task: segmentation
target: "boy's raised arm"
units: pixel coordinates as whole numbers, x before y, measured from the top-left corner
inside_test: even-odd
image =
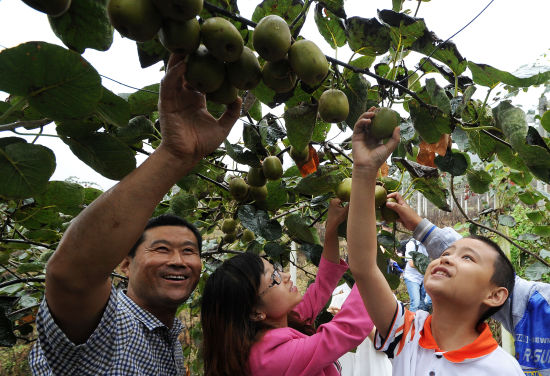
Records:
[[[361,116],[355,125],[352,138],[353,154],[353,165],[351,197],[347,228],[347,238],[349,258],[349,265],[368,312],[381,335],[385,338],[391,325],[396,308],[396,300],[385,278],[376,263],[377,251],[377,238],[374,197],[376,178],[379,169],[399,143],[399,128],[395,129],[391,139],[383,145],[368,134],[371,120],[375,115],[372,108]]]

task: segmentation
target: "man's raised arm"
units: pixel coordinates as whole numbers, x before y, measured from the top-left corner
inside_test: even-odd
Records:
[[[162,142],[146,161],[112,188],[101,195],[75,219],[64,235],[56,251],[48,262],[46,274],[46,298],[49,308],[57,323],[70,340],[76,343],[84,343],[99,322],[104,308],[109,298],[111,288],[110,273],[124,258],[142,233],[146,223],[156,206],[171,187],[186,174],[205,156],[214,151],[225,138],[239,116],[241,103],[240,98],[229,106],[220,119],[215,119],[208,113],[204,96],[189,87],[184,78],[185,66],[182,56],[172,55],[160,87],[159,108]]]

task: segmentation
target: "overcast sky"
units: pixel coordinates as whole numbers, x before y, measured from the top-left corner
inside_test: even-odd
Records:
[[[499,69],[512,72],[521,66],[538,61],[541,65],[550,65],[549,49],[548,16],[550,12],[550,1],[546,0],[495,0],[477,20],[453,39],[463,57],[473,62],[489,64]],[[160,64],[144,69],[140,68],[134,41],[122,38],[115,31],[114,43],[106,53],[87,49],[83,56],[103,75],[135,87],[140,87],[161,81]],[[9,48],[30,40],[40,40],[63,45],[51,30],[46,16],[27,6],[21,0],[0,0],[0,49]],[[433,0],[421,4],[418,16],[424,18],[428,28],[441,39],[445,40],[465,25],[491,1],[466,0],[458,1]],[[94,181],[103,189],[109,188],[114,182],[104,178],[79,161],[60,140],[49,137],[41,137],[38,142],[53,149],[56,153],[58,165],[53,179],[62,180],[70,176],[76,176],[82,181]],[[376,9],[391,9],[392,0],[345,0],[345,9],[348,16],[376,17]],[[316,42],[326,54],[346,61],[351,53],[346,45],[335,53],[319,36],[311,14],[301,34],[305,37]],[[242,16],[250,19],[258,0],[238,0]],[[521,99],[525,108],[536,107],[536,100],[540,92],[532,91]],[[116,93],[134,91],[105,79],[103,85]],[[405,1],[404,6],[415,12],[417,1]],[[45,127],[44,133],[56,134],[54,124]],[[14,136],[12,132],[2,132],[0,137]],[[0,92],[0,101],[6,97],[5,93]],[[240,133],[240,127],[236,127],[234,133]]]

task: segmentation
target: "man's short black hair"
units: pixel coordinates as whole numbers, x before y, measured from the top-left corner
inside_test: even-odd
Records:
[[[506,255],[502,250],[499,245],[492,240],[484,236],[478,235],[471,235],[466,238],[478,240],[486,244],[498,252],[498,257],[495,259],[493,275],[491,279],[492,283],[499,287],[505,287],[508,291],[508,298],[509,300],[515,285],[515,273],[513,265]],[[480,318],[479,323],[481,323],[499,311],[506,301],[501,306],[489,308]]]
[[[144,241],[144,235],[147,230],[153,228],[163,226],[178,226],[185,227],[191,230],[197,239],[198,246],[200,255],[202,248],[202,237],[200,233],[196,227],[191,223],[183,218],[176,215],[170,214],[163,214],[156,217],[150,218],[145,227],[141,236],[140,237],[131,249],[128,254],[133,259],[138,246]]]

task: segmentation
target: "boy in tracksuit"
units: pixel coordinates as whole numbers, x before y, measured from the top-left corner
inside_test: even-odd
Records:
[[[525,374],[531,376],[550,376],[550,283],[528,281],[516,275],[514,288],[511,296],[500,310],[492,317],[502,323],[506,329],[513,334],[515,342],[516,357]],[[387,203],[389,207],[400,215],[399,221],[408,229],[413,232],[413,237],[425,245],[431,258],[436,258],[456,241],[462,238],[454,229],[448,227],[441,229],[434,225],[426,219],[422,219],[402,198],[398,193],[388,195],[397,199],[397,203]]]

